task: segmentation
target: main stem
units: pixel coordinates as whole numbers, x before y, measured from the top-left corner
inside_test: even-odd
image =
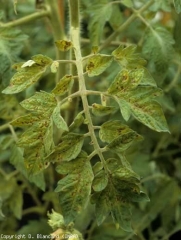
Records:
[[[79,12],[79,0],[69,0],[70,16],[70,21],[71,27],[70,25],[71,38],[74,48],[74,52],[76,60],[77,76],[78,74],[79,84],[79,90],[84,110],[85,116],[87,120],[88,124],[88,127],[91,138],[94,148],[105,168],[106,168],[105,160],[94,132],[94,128],[91,116],[89,110],[89,106],[87,98],[87,94],[86,89],[85,80],[83,72],[83,68],[81,51],[80,44],[80,33]]]

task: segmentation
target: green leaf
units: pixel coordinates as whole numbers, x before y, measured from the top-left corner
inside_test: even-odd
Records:
[[[5,216],[2,211],[2,207],[3,203],[2,199],[0,197],[0,220],[3,220]]]
[[[111,16],[109,20],[109,23],[114,30],[117,30],[119,27],[124,21],[123,14],[120,9],[120,6],[117,4],[113,4],[112,7],[112,12]]]
[[[93,186],[94,191],[98,192],[101,191],[106,188],[106,187],[108,183],[108,177],[104,170],[102,170],[98,172],[95,176],[95,177],[93,181],[92,188]]]
[[[83,113],[78,113],[74,120],[69,127],[69,130],[72,131],[81,126],[84,122],[84,118],[82,114]]]
[[[170,0],[158,0],[160,1],[155,0],[155,1],[150,8],[152,12],[153,11],[158,12],[160,10],[167,12],[170,12],[172,10],[170,2]]]
[[[65,94],[69,89],[70,84],[73,79],[73,76],[71,75],[66,75],[57,83],[56,87],[52,90],[52,94],[53,93],[56,95],[60,95],[60,96]]]
[[[154,29],[152,28],[145,34],[143,46],[143,53],[146,59],[155,64],[156,71],[161,72],[162,74],[168,70],[168,65],[171,60],[173,56],[174,51],[173,47],[174,41],[172,36],[170,32],[164,28],[162,27],[157,27]]]
[[[96,163],[93,167],[93,172],[95,176],[99,171],[101,171],[103,167],[103,166],[102,162],[98,161],[100,162],[96,162]]]
[[[117,98],[116,100],[120,108],[121,113],[125,121],[128,121],[130,119],[131,115],[131,110],[129,104],[123,99],[121,99],[121,100]]]
[[[99,135],[100,139],[104,142],[108,142],[109,143],[111,142],[118,137],[124,135],[125,133],[129,133],[131,132],[136,133],[126,125],[122,124],[122,122],[118,120],[112,120],[107,122],[106,121],[103,125],[102,123],[99,133]]]
[[[113,57],[111,56],[109,56],[101,54],[97,54],[93,56],[88,59],[88,62],[86,67],[86,71],[88,71],[88,76],[91,77],[99,75],[102,73],[109,67],[113,60]]]
[[[133,194],[135,195],[131,196],[130,200],[134,202],[140,202],[145,201],[149,202],[151,200],[149,198],[145,193],[141,191],[140,193],[135,193]]]
[[[181,12],[181,1],[179,0],[173,0],[174,5],[175,9],[178,14]]]
[[[24,64],[19,68],[17,69],[18,71],[12,78],[10,81],[10,85],[2,91],[2,93],[9,94],[18,93],[24,90],[31,85],[38,81],[52,61],[51,59],[45,56],[41,55],[37,55],[31,58],[37,64],[34,64],[31,66],[22,67]]]
[[[14,192],[11,196],[9,204],[11,210],[14,214],[16,218],[20,220],[22,217],[23,200],[23,196],[21,188],[20,188],[17,186]]]
[[[95,103],[93,104],[92,105],[92,113],[96,116],[105,116],[110,114],[114,112],[115,112],[116,108],[111,106],[105,106]]]
[[[47,157],[47,161],[51,162],[55,162],[64,160],[69,161],[76,158],[80,152],[81,151],[84,140],[84,136],[80,134],[79,134],[70,133],[62,137],[62,142],[56,147],[55,148],[51,154]]]
[[[56,43],[55,44],[57,48],[61,51],[66,51],[70,50],[73,46],[73,45],[71,41],[63,40],[58,40],[54,42]]]
[[[57,104],[57,101],[54,95],[43,91],[39,92],[37,92],[31,97],[21,102],[21,106],[30,111],[36,112],[40,114],[47,116],[51,115],[53,111]]]
[[[173,34],[175,42],[175,47],[176,51],[177,51],[181,52],[181,43],[180,45],[181,41],[181,30],[180,32],[181,26],[181,14],[178,14],[175,20],[175,25]]]
[[[58,187],[54,190],[59,193],[59,195],[60,203],[63,215],[65,219],[65,223],[67,224],[73,221],[74,221],[78,214],[80,214],[85,208],[88,202],[91,192],[91,186],[93,178],[93,174],[92,169],[90,162],[87,158],[87,154],[85,152],[81,152],[77,157],[76,159],[75,159],[70,162],[62,162],[57,168],[58,173],[66,175],[64,178],[59,181],[57,186]]]
[[[131,8],[134,6],[132,0],[121,0],[121,3],[126,6],[126,7]]]
[[[27,224],[23,225],[17,232],[17,236],[27,236],[26,238],[30,237],[31,236],[32,239],[37,239],[37,235],[38,236],[41,238],[40,239],[46,236],[50,236],[50,233],[52,230],[48,224],[47,223],[47,218],[41,218],[37,220],[29,220]],[[15,239],[12,240],[16,240],[16,237]],[[41,235],[43,236],[41,237],[40,237]],[[29,235],[30,233],[31,235]]]
[[[130,132],[124,133],[119,136],[116,138],[111,142],[107,145],[107,149],[108,147],[111,151],[121,153],[128,149],[135,141],[138,141],[143,140],[143,137],[135,132],[131,130]]]
[[[145,65],[146,64],[146,60],[140,57],[140,54],[136,53],[135,52],[137,47],[133,45],[126,47],[123,46],[125,45],[120,45],[119,47],[112,52],[112,54],[114,57],[116,61],[118,61],[119,64],[124,67],[129,68],[141,67]]]
[[[63,118],[60,114],[60,108],[58,105],[54,110],[52,116],[53,120],[57,127],[57,128],[61,129],[65,131],[69,131],[67,124]]]
[[[112,12],[112,4],[110,4],[109,5],[108,0],[106,0],[99,2],[101,1],[94,3],[96,4],[91,4],[88,9],[88,12],[90,15],[89,23],[88,28],[91,40],[93,46],[99,46],[99,44],[101,37],[103,33],[104,26],[109,19],[110,19]]]

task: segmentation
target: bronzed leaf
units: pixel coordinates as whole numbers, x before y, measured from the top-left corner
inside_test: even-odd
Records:
[[[113,60],[113,57],[111,56],[109,56],[101,54],[96,54],[98,55],[95,55],[89,58],[88,61],[86,68],[86,72],[87,70],[88,72],[89,77],[91,77],[99,75],[102,73],[109,67]]]
[[[118,137],[125,134],[126,133],[130,132],[134,132],[134,131],[130,129],[127,125],[123,124],[122,123],[121,121],[117,120],[114,120],[106,122],[101,126],[99,133],[99,136],[102,141],[110,143],[111,142]]]
[[[39,92],[37,92],[31,97],[21,102],[21,106],[22,106],[26,109],[30,111],[36,112],[47,116],[51,115],[53,111],[57,104],[57,103],[56,99],[54,95],[43,91]]]
[[[18,72],[13,76],[10,82],[10,85],[2,91],[3,93],[7,94],[18,93],[22,91],[39,80],[42,75],[46,70],[49,65],[50,65],[52,60],[49,58],[45,56],[41,55],[37,55],[31,58],[37,64],[33,64],[32,66],[23,67],[23,69],[21,65],[21,68],[17,68]]]
[[[52,94],[53,93],[56,95],[60,95],[60,96],[66,93],[69,89],[70,84],[73,78],[73,76],[71,75],[66,75],[57,83],[56,87],[52,90]]]
[[[81,151],[84,140],[84,139],[83,135],[79,134],[70,133],[68,134],[62,138],[62,141],[47,158],[47,161],[52,162],[60,161],[64,160],[69,161],[76,158],[80,152]]]
[[[122,45],[119,46],[119,47],[112,52],[112,54],[121,66],[128,68],[133,68],[137,67],[139,68],[145,65],[146,64],[146,60],[140,57],[140,54],[136,53],[135,54],[136,48],[137,47],[133,45],[126,47],[125,47]]]
[[[115,111],[115,107],[109,106],[105,106],[95,103],[93,104],[92,105],[92,113],[96,116],[105,116],[110,114],[114,112]]]
[[[115,152],[121,153],[128,149],[133,143],[133,142],[143,140],[142,136],[141,136],[135,132],[131,130],[130,132],[124,133],[119,136],[116,138],[106,146],[112,151],[116,151]]]
[[[57,40],[56,42],[55,40],[56,47],[61,51],[66,51],[70,50],[73,46],[73,45],[71,41],[63,40]]]
[[[54,190],[59,193],[59,198],[62,211],[65,219],[65,223],[69,223],[74,221],[78,214],[80,214],[86,206],[88,202],[90,196],[91,190],[91,186],[93,178],[93,174],[92,169],[90,162],[87,158],[87,154],[84,152],[82,152],[77,156],[78,157],[70,162],[62,162],[57,168],[58,173],[62,174],[66,174],[66,176],[58,182],[57,188]]]

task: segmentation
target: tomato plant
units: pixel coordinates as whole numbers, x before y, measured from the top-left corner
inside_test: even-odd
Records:
[[[123,0],[119,1],[107,0],[75,0],[17,1],[2,1],[0,29],[0,86],[1,90],[0,107],[0,152],[0,215],[2,239],[11,235],[11,239],[24,238],[47,239],[104,239],[108,240],[117,239],[168,239],[179,232],[181,227],[180,206],[180,179],[181,174],[180,153],[180,80],[181,67],[180,52],[181,0]]]

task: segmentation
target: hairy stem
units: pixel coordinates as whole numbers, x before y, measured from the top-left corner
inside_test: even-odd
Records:
[[[74,48],[74,52],[76,60],[77,74],[78,74],[79,82],[79,89],[83,106],[86,119],[87,119],[88,124],[88,128],[90,135],[94,148],[105,168],[106,168],[106,165],[105,160],[98,142],[94,131],[94,128],[92,120],[89,109],[89,104],[88,104],[85,81],[83,70],[83,66],[82,59],[80,44],[80,36],[79,15],[79,0],[69,0],[70,14],[71,24],[70,29],[71,27],[71,36]]]
[[[48,5],[50,9],[50,13],[49,18],[53,33],[54,41],[59,40],[65,39],[66,38],[62,22],[61,23],[60,13],[59,15],[58,5],[57,1],[53,0],[55,1],[50,0],[46,0],[47,4]],[[58,69],[56,76],[56,82],[58,82],[60,78],[64,76],[66,72],[66,70],[65,66],[61,65],[60,66]],[[62,60],[66,58],[66,56],[65,52],[60,52],[57,47],[56,50],[56,60]]]
[[[47,9],[36,12],[29,15],[13,21],[6,23],[0,23],[0,27],[9,28],[18,26],[23,25],[27,23],[31,22],[43,17],[48,17],[50,14],[50,9],[47,8]]]

